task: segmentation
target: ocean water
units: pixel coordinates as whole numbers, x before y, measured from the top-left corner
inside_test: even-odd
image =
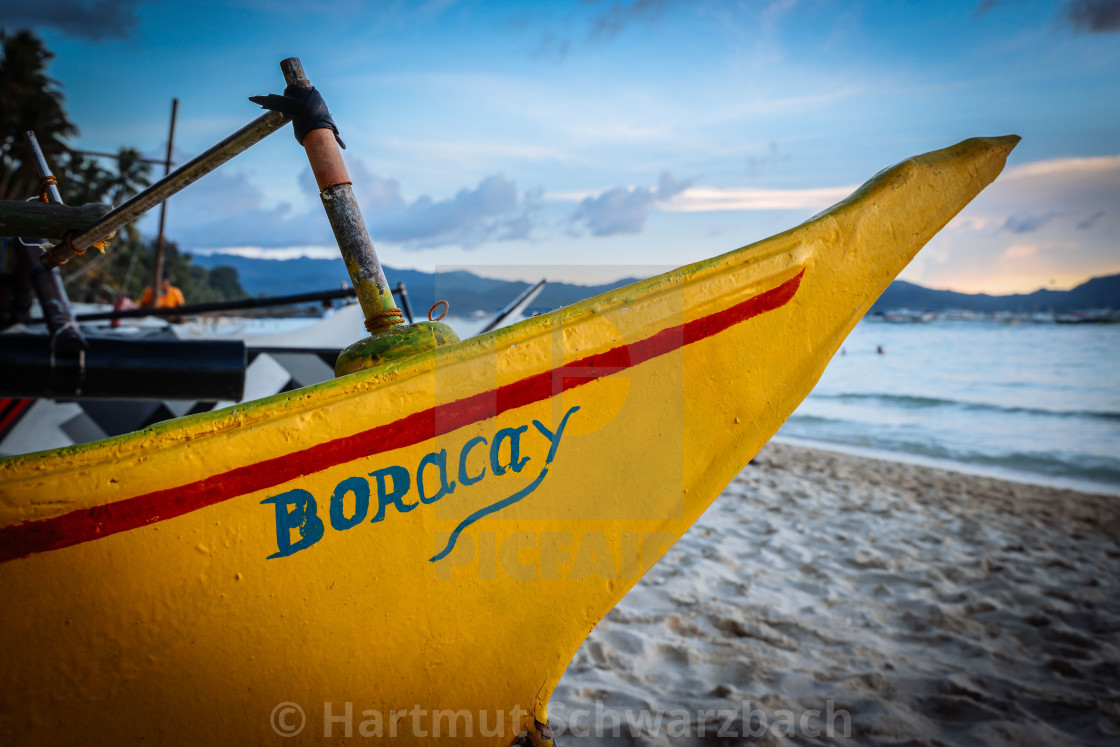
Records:
[[[1021,480],[1120,494],[1120,325],[1005,324],[975,321],[938,321],[914,324],[894,324],[865,319],[855,328],[814,389],[778,433],[780,438],[873,452]]]
[[[811,394],[778,432],[779,439],[1025,481],[1120,495],[1120,325],[1007,324],[977,321],[937,321],[922,323],[892,323],[867,318],[855,327]],[[447,317],[446,321],[465,339],[478,333],[489,319]],[[315,320],[278,320],[292,327]]]
[[[983,321],[936,321],[921,323],[889,323],[868,318],[857,325],[812,392],[778,432],[778,439],[1016,480],[1120,495],[1120,325],[1009,324]],[[463,338],[478,332],[487,320],[449,319]]]

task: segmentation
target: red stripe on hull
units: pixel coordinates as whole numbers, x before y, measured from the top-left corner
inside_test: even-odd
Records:
[[[19,420],[22,414],[29,408],[33,401],[32,399],[25,399],[13,398],[0,400],[0,438],[6,436],[9,430],[14,427]]]
[[[781,285],[727,309],[660,332],[630,345],[623,345],[479,394],[410,415],[396,421],[293,453],[241,467],[191,483],[55,517],[0,528],[0,562],[73,545],[173,518],[242,495],[262,490],[360,458],[411,446],[525,405],[547,399],[559,393],[650,360],[716,334],[760,314],[784,306],[796,294],[804,271]]]

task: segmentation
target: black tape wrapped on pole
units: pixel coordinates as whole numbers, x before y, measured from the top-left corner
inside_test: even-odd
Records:
[[[338,128],[334,121],[322,96],[314,86],[306,87],[287,85],[282,95],[272,94],[249,97],[250,101],[259,105],[265,109],[285,114],[291,119],[296,140],[302,146],[307,134],[316,129],[330,129],[334,134],[335,140],[342,149],[347,148],[340,137]]]

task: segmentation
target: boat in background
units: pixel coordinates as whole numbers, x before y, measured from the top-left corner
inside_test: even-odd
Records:
[[[1110,309],[1094,309],[1054,315],[1053,322],[1060,324],[1107,324],[1120,322],[1120,313]]]
[[[222,408],[325,382],[334,377],[333,365],[341,349],[353,340],[354,330],[362,328],[363,316],[360,306],[351,301],[324,318],[288,317],[236,317],[188,316],[184,323],[170,324],[160,317],[144,316],[129,318],[126,324],[110,327],[107,320],[82,324],[83,332],[92,337],[121,337],[130,339],[195,341],[210,340],[238,340],[246,344],[244,382],[236,399],[205,398],[201,399],[158,397],[143,399],[112,399],[73,397],[0,397],[0,458],[90,442],[135,431],[171,419]],[[468,323],[471,329],[494,329],[514,322],[545,285],[544,279],[527,289],[491,318],[484,314],[485,323]],[[102,316],[113,313],[108,305],[74,304],[73,309],[79,320],[85,315]],[[43,331],[41,326],[29,327],[21,325],[11,331]],[[404,297],[403,283],[398,283],[397,289]],[[32,317],[38,316],[33,306]]]

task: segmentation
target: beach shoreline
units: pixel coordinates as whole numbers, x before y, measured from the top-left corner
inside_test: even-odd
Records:
[[[552,700],[550,719],[566,741],[594,744],[825,744],[956,745],[1115,744],[1120,738],[1120,499],[782,443],[771,443],[742,471],[695,526],[595,629],[574,657]]]
[[[986,465],[912,453],[852,444],[839,441],[825,441],[795,436],[787,436],[780,433],[772,439],[771,444],[783,444],[812,451],[824,451],[877,461],[908,464],[970,477],[977,477],[1012,483],[1094,496],[1102,496],[1120,499],[1120,484],[1108,483],[1085,478],[1024,471],[1004,466]]]

